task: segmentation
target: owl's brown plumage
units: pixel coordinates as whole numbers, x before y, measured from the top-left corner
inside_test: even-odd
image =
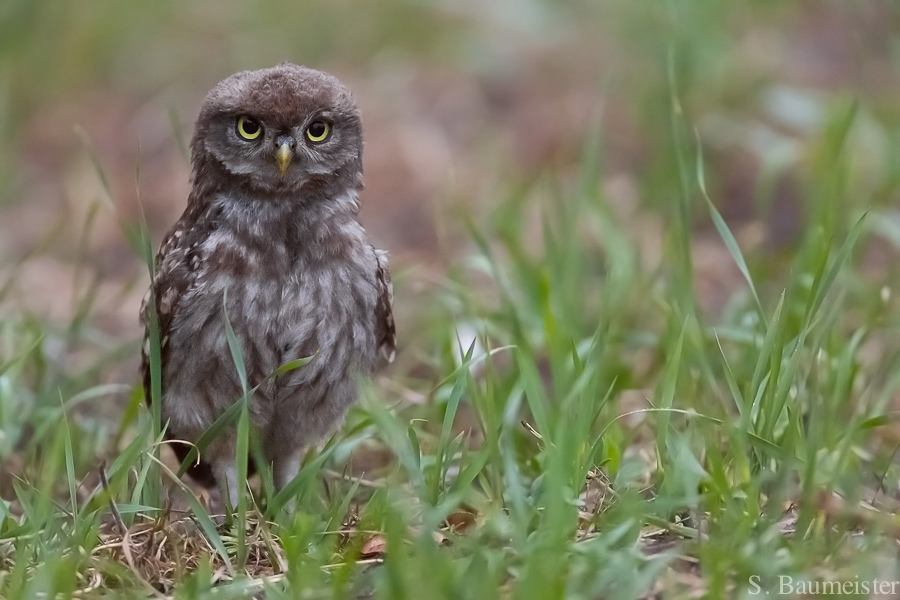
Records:
[[[194,442],[241,394],[241,386],[225,335],[224,309],[241,344],[250,388],[259,385],[250,404],[251,419],[261,433],[265,458],[273,464],[276,485],[280,488],[296,475],[303,449],[332,432],[356,396],[354,374],[371,374],[380,364],[393,358],[395,344],[391,286],[385,252],[372,248],[358,219],[358,193],[362,186],[362,128],[359,113],[348,91],[333,75],[283,62],[272,68],[238,73],[220,82],[205,98],[192,139],[192,188],[184,214],[163,241],[156,262],[157,270],[141,314],[146,328],[152,308],[158,312],[162,365],[162,415],[170,438]],[[237,503],[234,429],[217,438],[203,453],[201,464],[190,473],[207,486],[217,480],[229,502]],[[275,378],[269,376],[283,363],[314,355],[310,364]],[[146,342],[142,369],[146,394],[150,398],[150,370]]]

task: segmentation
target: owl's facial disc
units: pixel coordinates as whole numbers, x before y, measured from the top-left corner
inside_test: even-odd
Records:
[[[302,192],[320,193],[324,190],[356,189],[362,186],[362,131],[359,112],[348,90],[333,76],[295,65],[283,64],[272,68],[238,73],[222,81],[210,91],[201,110],[192,144],[192,158],[197,176],[203,176],[212,160],[221,165],[227,185],[239,184],[257,193],[296,197]]]

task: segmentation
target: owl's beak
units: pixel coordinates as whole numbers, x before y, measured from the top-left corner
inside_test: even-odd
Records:
[[[280,173],[283,178],[292,160],[293,152],[288,143],[281,144],[276,153],[276,163]]]

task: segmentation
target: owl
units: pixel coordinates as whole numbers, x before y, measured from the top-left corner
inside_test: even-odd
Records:
[[[205,430],[242,395],[242,384],[226,335],[226,316],[240,345],[249,389],[256,387],[249,404],[250,420],[260,434],[262,454],[271,465],[276,488],[281,489],[298,473],[303,451],[336,430],[357,394],[356,381],[394,358],[395,340],[391,287],[386,253],[373,247],[358,219],[362,172],[363,133],[360,114],[348,89],[328,73],[284,62],[271,68],[237,73],[216,84],[203,101],[191,142],[192,186],[183,215],[165,237],[157,256],[155,274],[140,314],[146,331],[142,367],[146,399],[150,401],[149,343],[151,312],[156,310],[161,351],[161,413],[169,438],[196,443]],[[211,442],[189,474],[206,487],[218,485],[225,501],[235,507],[239,491],[235,458],[236,432],[232,427]],[[308,356],[313,359],[303,367],[274,376],[280,365]],[[172,444],[182,461],[190,448],[183,444]]]

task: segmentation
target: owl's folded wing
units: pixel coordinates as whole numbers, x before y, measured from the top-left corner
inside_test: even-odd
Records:
[[[376,306],[376,339],[379,358],[382,363],[389,363],[394,360],[396,347],[396,337],[395,326],[392,309],[393,299],[393,290],[388,267],[388,259],[387,252],[375,248],[375,254],[377,263],[376,276],[376,283],[378,294]]]
[[[165,367],[167,355],[167,344],[171,325],[180,301],[194,284],[201,261],[201,243],[216,226],[213,222],[202,217],[197,209],[199,203],[189,203],[189,207],[175,226],[164,239],[156,258],[156,268],[150,288],[143,300],[140,315],[141,322],[145,330],[142,351],[142,370],[146,400],[149,405],[151,398],[150,340],[151,332],[151,308],[155,308],[157,316],[157,328],[161,357],[161,365]]]

